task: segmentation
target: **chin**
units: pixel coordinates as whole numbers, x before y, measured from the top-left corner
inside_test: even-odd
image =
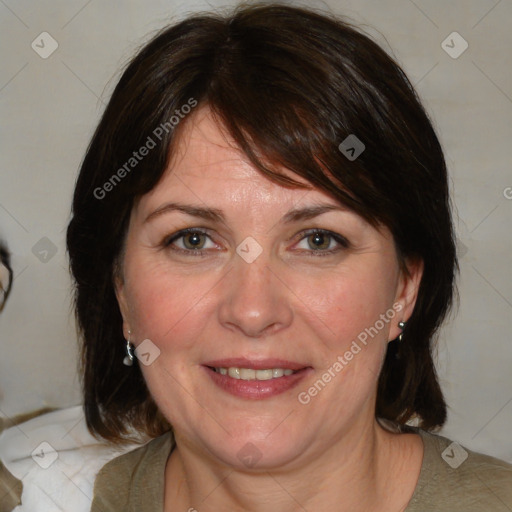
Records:
[[[241,471],[253,472],[268,471],[280,469],[292,463],[298,455],[297,447],[292,445],[283,446],[276,443],[263,442],[256,440],[253,441],[248,439],[232,445],[238,449],[227,451],[223,450],[215,455],[226,465]]]
[[[222,438],[197,440],[214,458],[229,467],[244,471],[265,471],[278,469],[291,464],[306,447],[305,439],[302,443],[289,429],[276,427],[280,423],[272,420],[272,428],[254,429],[249,425],[239,424],[236,432],[231,432],[222,436]]]

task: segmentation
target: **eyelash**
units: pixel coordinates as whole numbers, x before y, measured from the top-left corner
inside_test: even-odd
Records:
[[[299,250],[310,253],[311,256],[316,257],[321,257],[331,255],[350,247],[350,244],[348,240],[339,234],[323,229],[317,228],[311,228],[300,233],[301,236],[297,243],[305,239],[309,236],[316,234],[320,234],[329,237],[339,244],[337,248],[326,250]],[[173,243],[182,238],[188,234],[193,234],[206,235],[211,241],[211,238],[208,234],[208,232],[200,228],[188,228],[181,230],[170,236],[166,237],[162,243],[162,247],[171,249],[173,251],[188,255],[203,257],[207,256],[206,252],[210,249],[200,249],[196,250],[190,249],[184,249],[173,247]]]

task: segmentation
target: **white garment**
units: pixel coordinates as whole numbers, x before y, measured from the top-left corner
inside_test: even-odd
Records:
[[[135,444],[121,448],[113,447],[94,438],[87,430],[82,406],[76,406],[42,415],[8,429],[0,434],[0,459],[9,472],[23,483],[22,504],[12,512],[88,512],[91,506],[95,476],[103,465],[114,457],[140,446]]]

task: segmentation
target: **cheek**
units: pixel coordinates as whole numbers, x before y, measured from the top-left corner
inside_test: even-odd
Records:
[[[329,279],[323,279],[319,286],[297,288],[297,294],[303,301],[302,311],[308,318],[309,326],[313,328],[316,349],[321,355],[315,379],[299,390],[298,400],[300,404],[309,404],[328,428],[338,429],[340,418],[348,422],[363,409],[371,411],[378,379],[388,344],[390,326],[396,321],[396,312],[393,306],[396,291],[393,273],[388,271],[389,277],[378,279],[382,274],[379,269],[368,266],[365,271],[331,275]]]
[[[350,272],[334,272],[313,282],[308,282],[303,277],[296,279],[293,288],[300,300],[297,304],[309,319],[310,324],[315,326],[315,331],[329,349],[338,351],[347,349],[353,340],[387,339],[390,326],[395,313],[392,306],[395,295],[395,283],[393,273],[388,270],[389,278],[382,279],[383,274],[380,269],[369,266],[358,271],[354,269]]]
[[[131,261],[127,260],[126,271],[126,294],[129,304],[135,342],[148,338],[160,348],[171,346],[176,348],[192,344],[204,324],[204,317],[205,311],[209,306],[211,299],[209,292],[214,286],[217,277],[205,275],[201,278],[169,271],[165,265],[152,263],[135,258]]]

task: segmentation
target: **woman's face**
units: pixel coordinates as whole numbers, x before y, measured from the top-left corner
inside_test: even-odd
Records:
[[[399,336],[398,322],[411,315],[421,270],[413,267],[409,278],[401,274],[392,238],[387,230],[379,231],[320,190],[287,189],[260,175],[211,117],[210,111],[204,107],[187,120],[178,151],[161,181],[135,205],[131,216],[121,277],[116,286],[126,334],[129,328],[135,346],[146,340],[137,353],[147,385],[159,408],[174,427],[177,439],[202,455],[236,467],[292,467],[373,426],[377,381],[388,341]]]

